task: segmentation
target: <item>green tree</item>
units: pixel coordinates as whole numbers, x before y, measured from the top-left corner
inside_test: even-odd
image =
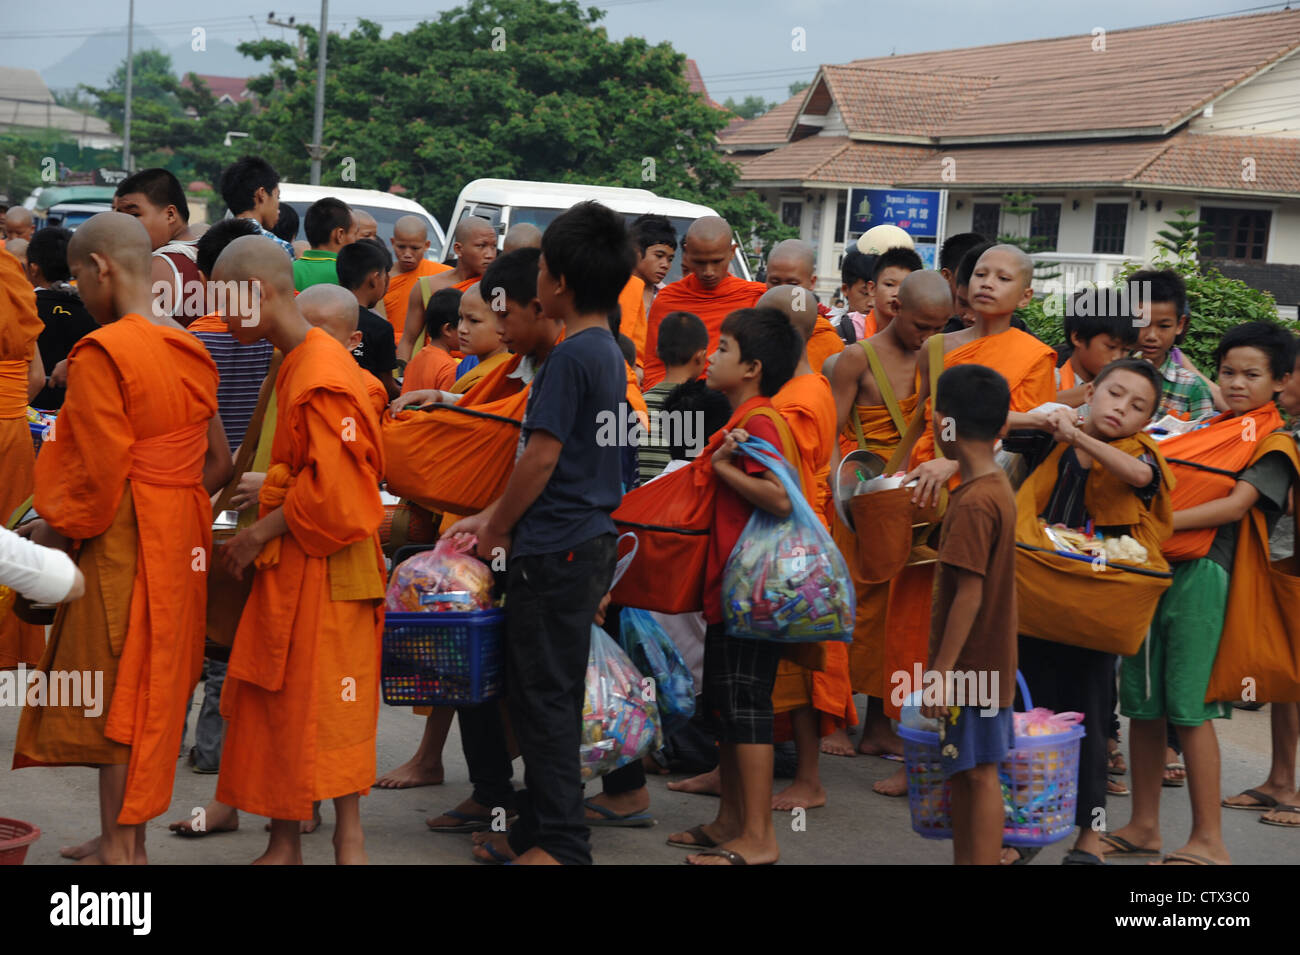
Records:
[[[811,85],[811,81],[794,81],[789,86],[789,95],[792,96],[806,89]]]
[[[481,176],[650,188],[659,195],[709,204],[741,233],[771,240],[787,233],[755,192],[733,193],[739,170],[714,148],[715,135],[731,118],[691,93],[684,76],[685,57],[666,43],[651,45],[637,36],[613,42],[598,22],[604,13],[569,0],[473,0],[407,32],[382,38],[379,24],[362,20],[351,33],[329,38],[322,183],[385,190],[396,183],[447,223],[463,183]],[[265,108],[250,119],[247,151],[261,153],[290,181],[306,181],[310,160],[304,145],[311,141],[317,34],[303,25],[309,51],[305,62],[297,62],[293,46],[273,39],[240,44],[241,53],[269,63],[269,73],[249,81]]]
[[[1193,209],[1183,208],[1174,211],[1178,218],[1164,221],[1168,229],[1159,230],[1157,234],[1160,238],[1155,241],[1156,246],[1176,256],[1180,255],[1180,250],[1190,242],[1197,255],[1204,255],[1213,242],[1213,236],[1208,230],[1208,223],[1191,218],[1196,214]]]
[[[132,115],[133,131],[138,116],[181,111],[177,95],[179,83],[174,74],[170,55],[154,48],[134,52],[132,76]],[[126,57],[107,79],[107,85],[101,89],[82,84],[77,87],[76,95],[88,93],[96,98],[96,113],[108,121],[119,130],[125,118]]]
[[[736,103],[732,97],[728,97],[722,104],[726,109],[745,120],[750,120],[768,111],[774,104],[766,102],[761,96],[749,95],[741,103]]]

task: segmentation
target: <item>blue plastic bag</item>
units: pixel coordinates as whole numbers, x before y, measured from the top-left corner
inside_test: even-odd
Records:
[[[764,440],[752,436],[738,446],[741,453],[747,454],[777,475],[792,503],[792,513],[782,519],[756,507],[725,565],[722,580],[723,611],[728,633],[734,636],[783,642],[851,641],[855,614],[855,593],[844,558],[803,495],[798,478],[778,450]]]
[[[592,624],[580,748],[581,779],[587,781],[623,766],[662,746],[662,734],[659,711],[649,684],[614,640],[600,628]]]
[[[620,613],[620,640],[635,666],[644,674],[653,678],[655,695],[665,732],[687,722],[695,712],[695,688],[693,675],[676,646],[649,611],[625,607]]]

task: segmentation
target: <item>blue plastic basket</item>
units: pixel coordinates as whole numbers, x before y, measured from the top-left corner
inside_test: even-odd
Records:
[[[460,705],[476,704],[499,697],[503,687],[503,639],[505,619],[504,609],[459,612],[388,612],[385,618],[381,675],[383,698],[386,704],[398,706]]]
[[[1067,732],[1045,736],[1017,736],[1014,747],[998,765],[1006,813],[1003,844],[1015,846],[1042,846],[1065,839],[1074,829],[1077,804],[1079,751],[1084,728],[1076,725]],[[898,732],[903,741],[913,831],[929,839],[952,838],[950,785],[941,768],[939,733],[899,727]],[[1021,674],[1016,674],[1026,709],[1033,709],[1032,700]]]

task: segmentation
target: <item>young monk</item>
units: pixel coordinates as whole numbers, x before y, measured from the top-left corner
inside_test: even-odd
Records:
[[[499,315],[483,297],[482,283],[475,283],[465,290],[460,299],[457,332],[458,349],[465,356],[457,370],[462,369],[470,358],[475,359],[467,370],[459,374],[451,390],[462,395],[486,375],[509,359],[510,355],[501,337],[502,331]]]
[[[227,481],[233,465],[216,410],[217,371],[200,343],[169,318],[153,315],[149,282],[150,240],[145,228],[127,215],[106,211],[80,225],[69,247],[69,264],[87,308],[103,326],[77,343],[70,357],[68,396],[51,439],[38,458],[34,541],[57,547],[80,541],[78,564],[86,580],[86,597],[61,609],[40,665],[43,671],[103,673],[103,691],[93,711],[77,706],[25,706],[20,719],[13,766],[91,765],[99,768],[101,837],[85,847],[88,863],[131,864],[145,862],[144,824],[168,808],[185,713],[202,663],[207,561],[211,546],[209,495]]]
[[[214,279],[259,282],[259,316],[240,305],[225,314],[230,331],[243,342],[267,338],[285,355],[276,383],[277,423],[258,521],[224,546],[222,558],[236,578],[259,565],[231,655],[221,706],[228,725],[217,791],[220,802],[272,818],[270,840],[260,864],[301,864],[299,820],[311,819],[313,801],[333,798],[336,812],[335,858],[341,865],[366,862],[359,798],[374,780],[384,573],[376,532],[384,514],[378,489],[384,466],[378,419],[354,360],[339,342],[305,320],[295,304],[290,265],[275,258],[262,237],[245,237],[230,244],[216,263]],[[296,600],[296,614],[282,611],[288,599]]]
[[[458,258],[455,268],[440,272],[427,280],[421,279],[409,290],[405,314],[420,315],[432,294],[441,288],[452,287],[464,292],[480,280],[486,268],[497,257],[497,239],[494,227],[485,218],[467,215],[457,225],[453,235],[452,253]],[[400,336],[397,351],[399,361],[409,361],[415,353],[421,329],[418,322],[399,329],[398,322],[393,323]]]
[[[352,213],[348,206],[340,200],[330,197],[325,197],[313,203],[306,211],[304,225],[310,248],[296,259],[293,266],[295,287],[300,292],[319,283],[338,283],[337,260],[340,249],[356,240],[356,228]]]
[[[184,326],[206,313],[197,266],[197,237],[189,227],[189,207],[182,187],[175,175],[163,168],[151,168],[131,175],[118,185],[113,200],[114,210],[136,217],[149,233],[152,249],[150,283],[156,294],[158,308]]]
[[[825,359],[843,350],[844,343],[829,320],[830,311],[816,301],[814,290],[816,281],[815,268],[815,253],[811,245],[800,240],[790,239],[778,243],[769,255],[767,265],[767,286],[771,289],[781,286],[793,286],[805,289],[816,315],[816,324],[807,342],[808,360],[812,374],[822,374]]]
[[[25,271],[27,264],[27,260],[26,256],[29,245],[29,240],[23,239],[12,239],[3,244],[3,248],[19,262],[20,268]]]
[[[378,224],[373,215],[363,209],[353,208],[352,214],[356,231],[356,240],[369,239],[378,239]]]
[[[704,216],[692,223],[683,241],[683,262],[689,266],[690,274],[666,287],[656,296],[647,321],[648,327],[643,360],[645,364],[643,388],[651,388],[664,378],[664,369],[656,354],[658,323],[671,311],[688,311],[700,317],[709,331],[711,349],[716,347],[723,319],[734,310],[751,307],[767,288],[763,283],[745,281],[729,274],[728,269],[736,248],[730,227],[726,220],[716,216]]]
[[[459,347],[459,308],[463,293],[453,288],[445,288],[433,293],[425,310],[424,326],[426,345],[407,366],[401,389],[403,393],[421,389],[450,390],[456,379],[457,362],[450,353]]]
[[[21,239],[30,241],[35,233],[35,223],[31,211],[21,205],[13,205],[8,208],[4,215],[4,224],[7,240]]]
[[[427,259],[426,254],[430,245],[427,222],[417,215],[404,215],[395,222],[391,243],[394,262],[390,275],[388,289],[383,295],[384,316],[393,327],[395,344],[401,342],[412,292],[421,277],[433,276],[450,271],[450,267]],[[399,350],[398,359],[409,360],[410,354],[402,355]]]
[[[1269,532],[1286,509],[1299,462],[1293,442],[1273,437],[1282,420],[1273,400],[1287,384],[1294,365],[1295,341],[1289,332],[1276,325],[1248,321],[1227,330],[1217,347],[1218,383],[1229,410],[1208,420],[1205,427],[1161,441],[1160,450],[1172,467],[1176,482],[1172,494],[1174,534],[1161,547],[1175,577],[1161,598],[1143,648],[1120,663],[1120,710],[1131,719],[1130,760],[1133,783],[1133,814],[1128,824],[1103,838],[1107,856],[1160,855],[1159,803],[1165,762],[1166,721],[1175,725],[1183,749],[1192,814],[1192,832],[1184,847],[1163,857],[1163,864],[1222,865],[1231,862],[1222,831],[1219,748],[1212,720],[1231,718],[1231,705],[1208,693],[1224,627],[1232,571],[1239,547],[1262,546],[1244,533],[1244,522],[1258,506]]]
[[[642,311],[647,320],[655,298],[673,264],[678,244],[678,238],[672,222],[666,216],[648,213],[637,217],[630,226],[630,233],[637,261],[633,274],[645,284],[642,294]],[[638,344],[638,354],[644,353],[647,325]]]
[[[943,325],[952,309],[952,299],[940,275],[929,270],[910,273],[899,288],[899,316],[870,338],[839,354],[831,379],[836,402],[840,447],[834,461],[856,449],[868,450],[888,462],[917,411],[921,380],[930,377],[924,345]],[[856,752],[866,755],[901,754],[901,742],[891,728],[883,706],[891,688],[885,659],[898,660],[907,654],[906,645],[887,653],[889,634],[887,609],[894,582],[869,583],[856,577],[859,536],[838,519],[833,522],[833,534],[855,579],[857,607],[853,642],[848,647],[852,691],[867,696],[866,723]],[[852,757],[856,751],[847,733],[841,730],[823,739],[823,752]],[[872,786],[881,795],[900,795],[906,791],[906,778],[897,773]],[[868,355],[869,348],[878,359],[885,380],[879,380]],[[886,400],[887,395],[897,404],[897,416]]]
[[[503,237],[501,254],[505,255],[520,248],[541,248],[542,231],[536,226],[530,223],[520,223],[511,227]]]
[[[37,344],[44,327],[37,313],[36,299],[16,260],[11,254],[0,254],[0,470],[5,478],[0,483],[0,527],[7,523],[12,512],[32,494],[34,483],[34,460],[32,440],[26,419],[27,403],[43,389],[46,378]],[[38,662],[45,647],[44,627],[22,623],[14,614],[6,614],[0,620],[0,670]]]

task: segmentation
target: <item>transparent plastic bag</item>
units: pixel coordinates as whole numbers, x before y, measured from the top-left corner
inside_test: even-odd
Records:
[[[693,675],[676,646],[649,611],[625,607],[620,613],[620,634],[622,646],[641,673],[654,679],[654,694],[665,731],[687,722],[695,712],[695,688]]]
[[[659,710],[650,687],[625,653],[609,635],[593,624],[587,672],[580,750],[581,778],[586,781],[619,768],[662,746],[662,735]]]
[[[489,567],[472,553],[477,542],[472,538],[462,539],[459,544],[449,538],[440,541],[432,550],[420,552],[405,560],[393,570],[385,601],[386,610],[397,612],[471,611],[487,609],[493,606],[493,576]]]
[[[738,447],[777,475],[792,503],[792,513],[780,519],[756,507],[724,568],[722,580],[723,611],[728,633],[734,636],[785,642],[851,641],[854,623],[855,594],[845,561],[830,536],[803,496],[799,481],[782,455],[770,443],[752,436]]]

